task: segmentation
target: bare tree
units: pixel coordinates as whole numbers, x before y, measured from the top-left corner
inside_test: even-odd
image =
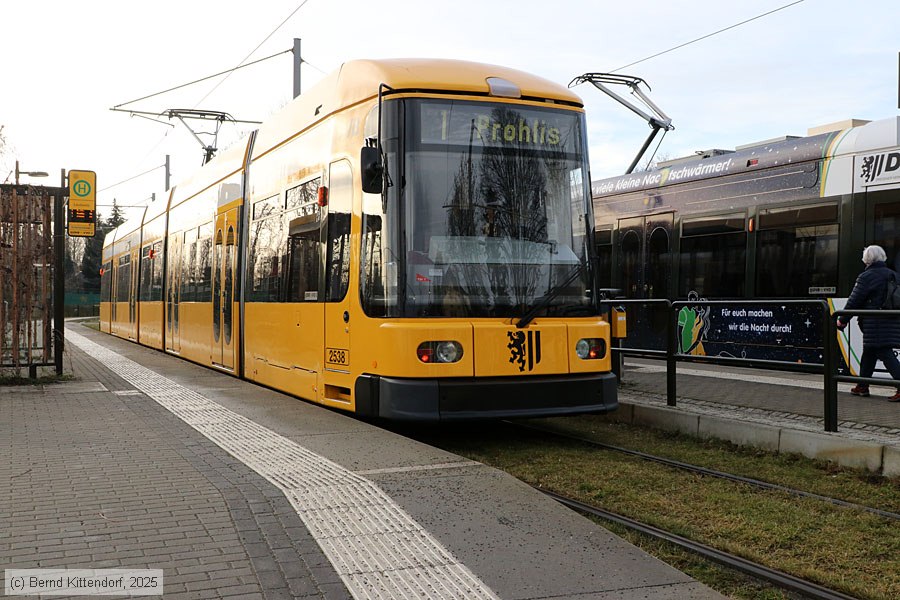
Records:
[[[489,295],[501,302],[516,306],[525,306],[535,297],[541,273],[522,252],[527,247],[517,242],[547,242],[546,198],[549,184],[547,175],[553,170],[545,168],[546,152],[536,154],[524,140],[493,142],[481,139],[482,150],[473,157],[475,125],[473,121],[468,153],[460,157],[460,164],[455,175],[448,206],[450,233],[461,236],[483,235],[498,241],[491,248],[505,256],[492,256],[490,263],[463,263],[455,266],[448,280],[461,291],[460,298],[472,298]],[[498,123],[522,123],[525,119],[518,112],[507,108],[495,108],[491,115],[492,121]]]
[[[5,136],[3,132],[5,125],[0,124],[0,164],[2,164],[5,156],[7,152],[7,142]],[[1,179],[0,182],[4,182]],[[8,181],[8,175],[7,178]]]

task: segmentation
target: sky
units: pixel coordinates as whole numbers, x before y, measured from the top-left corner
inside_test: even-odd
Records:
[[[0,42],[0,134],[7,140],[0,156],[0,182],[12,183],[16,158],[22,171],[48,171],[49,178],[20,177],[22,182],[60,186],[60,170],[85,169],[97,172],[98,212],[106,216],[114,198],[122,207],[139,206],[164,190],[164,156],[170,155],[173,185],[202,165],[203,149],[180,122],[162,117],[163,124],[109,108],[290,49],[294,38],[302,39],[302,88],[306,90],[348,59],[430,57],[470,60],[518,68],[564,85],[585,72],[613,72],[641,77],[653,88],[647,95],[670,117],[675,128],[660,143],[657,157],[675,158],[712,148],[727,148],[786,135],[805,135],[810,127],[852,118],[874,120],[898,116],[899,3],[895,0],[804,0],[768,15],[620,70],[627,65],[782,7],[796,0],[760,0],[750,3],[727,0],[644,0],[640,5],[613,0],[456,0],[447,3],[416,0],[216,0],[133,2],[33,0],[3,3]],[[292,55],[287,53],[231,74],[124,106],[153,114],[176,108],[226,111],[239,120],[264,121],[292,98]],[[646,122],[586,83],[573,89],[585,101],[592,180],[623,174],[650,131]],[[216,143],[222,149],[244,136],[253,125],[225,124]],[[211,124],[194,122],[195,129],[211,130]]]

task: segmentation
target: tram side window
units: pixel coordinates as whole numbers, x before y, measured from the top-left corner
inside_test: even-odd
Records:
[[[382,232],[383,215],[377,214],[366,214],[364,220],[362,242],[362,278],[363,298],[367,314],[371,316],[383,316],[387,314],[387,300],[385,292],[385,262],[384,257],[386,244]]]
[[[116,302],[127,302],[129,299],[129,292],[131,288],[131,279],[130,256],[131,255],[127,254],[120,257],[118,261],[117,276],[117,293]]]
[[[141,259],[139,300],[143,302],[152,301],[162,301],[162,241],[157,241],[142,248]]]
[[[286,211],[299,210],[301,214],[308,214],[317,208],[317,193],[320,186],[321,178],[316,178],[290,189],[286,193]]]
[[[275,302],[283,301],[282,290],[284,270],[286,266],[288,253],[287,242],[287,232],[281,212],[276,215],[251,223],[250,262],[253,274],[250,295],[250,301]]]
[[[252,219],[249,230],[248,259],[248,269],[251,276],[247,299],[249,301],[270,301],[270,271],[275,250],[272,227],[280,224],[281,213],[280,202],[280,196],[276,195],[254,202],[251,215]]]
[[[281,207],[280,196],[276,195],[256,202],[253,205],[253,219],[256,220],[264,219],[273,215],[281,212]]]
[[[900,240],[896,234],[900,229],[900,197],[897,189],[868,194],[878,203],[874,205],[874,243],[883,247],[887,256],[887,265],[900,273]]]
[[[318,301],[319,268],[321,263],[320,252],[321,245],[318,239],[318,228],[312,234],[291,236],[290,241],[290,275],[287,293],[288,302]]]
[[[350,254],[350,215],[353,191],[352,172],[349,161],[343,160],[331,165],[330,172],[327,261],[326,270],[326,301],[337,301],[343,299],[349,286]]]
[[[198,234],[195,228],[184,233],[184,244],[182,252],[182,272],[180,302],[192,302],[197,300],[196,288],[197,276],[197,261],[196,263]]]
[[[163,243],[161,240],[153,243],[153,251],[152,270],[149,297],[149,301],[161,301],[163,298],[163,255],[162,253]]]
[[[382,141],[388,174],[386,178],[388,182],[386,195],[363,193],[362,200],[362,210],[363,214],[361,248],[360,280],[363,308],[366,314],[372,317],[392,316],[396,310],[398,299],[397,290],[398,278],[396,257],[400,243],[399,219],[388,219],[387,212],[397,209],[399,186],[392,184],[401,180],[398,168],[398,138],[387,138]],[[385,129],[397,126],[391,121],[397,118],[397,114],[389,111],[385,115]]]
[[[109,302],[111,299],[111,294],[112,262],[108,261],[102,264],[100,273],[101,277],[101,286],[100,290],[101,296],[101,302]]]
[[[836,289],[838,285],[838,207],[836,203],[832,203],[799,208],[773,209],[760,212],[756,268],[756,294],[763,297],[789,297],[804,298],[820,294],[822,289]]]
[[[705,217],[683,221],[682,226],[678,295],[687,298],[691,292],[696,292],[702,298],[740,297],[745,294],[745,281],[747,234],[745,228],[745,217],[742,212],[729,215]]]
[[[139,286],[139,300],[145,302],[151,300],[151,287],[154,258],[153,247],[152,243],[142,248],[141,253],[140,281]]]
[[[197,245],[196,270],[196,301],[211,302],[211,265],[213,224],[210,222],[205,224],[200,227]]]
[[[288,255],[285,259],[287,279],[284,302],[314,302],[319,300],[319,289],[322,260],[321,252],[322,220],[323,210],[317,205],[317,195],[321,182],[321,178],[315,178],[287,191],[286,200],[288,211],[286,218],[288,230]]]

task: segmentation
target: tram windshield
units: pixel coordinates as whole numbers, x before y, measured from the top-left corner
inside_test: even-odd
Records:
[[[582,114],[573,111],[512,104],[420,99],[385,103],[383,135],[389,178],[386,197],[372,195],[364,201],[363,302],[369,314],[391,316],[521,317],[537,307],[536,316],[594,314],[587,234],[589,187]]]

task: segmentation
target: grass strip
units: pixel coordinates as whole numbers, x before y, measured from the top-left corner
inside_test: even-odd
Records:
[[[435,429],[424,441],[503,470],[528,483],[595,505],[865,600],[893,600],[900,597],[900,527],[896,521],[780,492],[763,491],[738,483],[701,476],[577,442],[485,424],[476,427]],[[821,494],[895,511],[900,502],[900,489],[895,482],[809,460],[747,450],[719,442],[705,441],[581,418],[565,420],[592,431],[606,442]],[[731,584],[732,577],[718,574],[721,569],[702,566],[690,575],[731,597],[759,599],[778,598],[770,588],[745,583]],[[657,554],[680,569],[669,551]],[[657,555],[652,543],[647,550]]]

